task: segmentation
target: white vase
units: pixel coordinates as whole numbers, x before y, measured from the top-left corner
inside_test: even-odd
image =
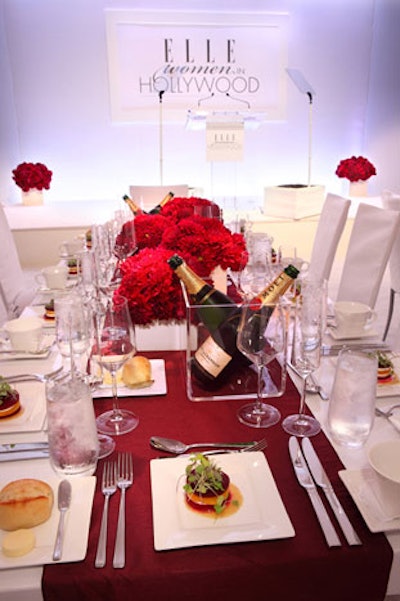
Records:
[[[354,182],[350,182],[349,187],[349,196],[354,197],[364,197],[368,195],[368,184],[366,180],[359,180]]]
[[[26,192],[22,191],[22,202],[23,204],[28,206],[43,205],[43,190],[39,190],[35,188],[33,188]]]

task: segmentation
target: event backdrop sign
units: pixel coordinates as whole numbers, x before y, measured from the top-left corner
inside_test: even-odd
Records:
[[[203,13],[195,12],[115,10],[106,10],[109,78],[112,120],[116,122],[158,121],[161,102],[164,120],[184,122],[189,112],[198,111],[252,114],[263,120],[285,120],[287,75],[287,13]]]

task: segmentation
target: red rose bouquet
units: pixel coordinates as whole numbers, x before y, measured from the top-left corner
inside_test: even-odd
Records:
[[[351,182],[360,181],[360,180],[364,181],[370,178],[371,176],[376,175],[376,169],[368,159],[360,156],[358,157],[353,156],[350,158],[340,161],[335,173],[341,178],[347,178]]]
[[[244,237],[240,234],[232,233],[225,227],[220,219],[213,217],[202,217],[195,214],[195,206],[210,207],[210,215],[221,216],[219,207],[207,199],[187,198],[174,198],[156,215],[146,214],[136,216],[134,220],[138,252],[124,261],[121,266],[122,279],[118,292],[127,298],[133,321],[139,325],[149,325],[153,322],[180,322],[186,317],[180,282],[166,261],[177,252],[201,277],[208,278],[215,267],[239,269],[242,254],[246,249]]]
[[[17,166],[17,168],[12,171],[14,181],[24,192],[28,192],[32,188],[40,190],[44,189],[49,189],[52,176],[52,171],[48,170],[44,164],[40,163],[31,163],[23,162]]]

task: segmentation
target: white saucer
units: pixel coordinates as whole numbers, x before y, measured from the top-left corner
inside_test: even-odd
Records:
[[[338,328],[329,327],[328,329],[331,337],[337,340],[352,340],[369,338],[373,338],[378,336],[377,331],[370,329],[362,333],[352,334],[348,332],[347,333],[339,330]]]

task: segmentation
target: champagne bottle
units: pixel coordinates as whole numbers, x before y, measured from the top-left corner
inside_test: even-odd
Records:
[[[205,281],[192,270],[180,256],[175,254],[167,262],[184,284],[193,304],[198,305],[197,310],[198,316],[210,332],[216,330],[233,312],[237,310],[237,306],[231,298],[213,287]]]
[[[238,359],[241,363],[250,361],[238,350],[236,343],[237,333],[241,315],[241,309],[237,308],[216,330],[212,331],[193,356],[191,367],[192,372],[196,379],[213,387],[217,386],[225,380],[236,363],[233,359]],[[276,304],[280,296],[284,294],[296,278],[299,272],[294,266],[289,265],[253,299],[255,303],[270,304]]]
[[[156,214],[160,213],[161,209],[174,197],[174,193],[170,191],[167,194],[160,202],[156,207],[149,211],[149,214]]]
[[[127,195],[123,195],[123,199],[127,205],[128,205],[132,212],[134,216],[138,215],[143,213],[142,209]]]

